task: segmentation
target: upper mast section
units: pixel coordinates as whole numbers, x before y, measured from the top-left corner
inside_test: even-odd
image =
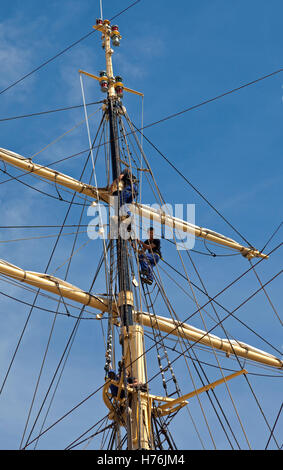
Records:
[[[115,99],[123,97],[123,85],[122,80],[120,76],[114,76],[112,60],[112,56],[114,51],[111,47],[111,41],[114,48],[120,46],[121,36],[117,25],[111,25],[109,20],[96,19],[96,24],[92,27],[102,33],[102,46],[105,50],[106,68],[106,75],[104,71],[100,72],[99,83],[100,81],[101,90],[104,92],[108,92],[108,98]]]
[[[79,72],[100,82],[101,91],[105,93],[108,92],[108,97],[113,100],[122,99],[124,91],[132,93],[144,97],[143,93],[131,89],[124,86],[121,76],[114,76],[112,57],[114,51],[110,46],[118,47],[122,38],[117,25],[111,25],[109,20],[97,19],[93,28],[101,32],[102,34],[102,46],[105,52],[106,64],[106,71],[101,71],[99,77],[79,69]]]

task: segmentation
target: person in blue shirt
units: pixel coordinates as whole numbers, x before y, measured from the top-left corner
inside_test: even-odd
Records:
[[[154,228],[150,227],[148,231],[149,238],[143,242],[144,241],[137,240],[142,249],[141,253],[139,255],[139,261],[141,273],[147,277],[142,280],[151,285],[153,281],[153,270],[154,266],[156,266],[159,261],[161,257],[161,246],[160,239],[154,238]]]
[[[124,207],[123,208],[120,214],[125,217],[131,217],[131,213],[127,204],[131,204],[138,194],[138,183],[136,178],[129,169],[124,169],[116,180],[114,180],[111,186],[111,191],[114,196],[119,196],[119,202],[120,208]]]
[[[118,376],[114,370],[110,370],[108,373],[108,376],[110,380],[117,381],[117,382],[119,381],[119,377]],[[112,384],[110,384],[110,391],[113,397],[116,397],[118,393],[118,387],[116,385]]]
[[[146,385],[145,384],[141,384],[138,383],[136,378],[131,376],[130,377],[129,371],[126,372],[127,376],[127,383],[132,387],[137,387],[140,385],[140,387],[142,391],[146,391],[147,389]],[[108,373],[108,378],[118,383],[120,380],[120,375],[117,374],[115,370],[110,370]],[[118,386],[114,384],[111,383],[109,388],[111,393],[113,397],[117,397],[118,393]],[[120,393],[120,398],[124,398],[125,396],[125,391],[122,389]]]

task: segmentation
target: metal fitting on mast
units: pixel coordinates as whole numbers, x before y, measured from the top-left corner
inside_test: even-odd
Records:
[[[109,99],[116,99],[123,95],[123,85],[119,87],[116,82],[113,71],[112,58],[114,51],[111,47],[111,40],[114,47],[121,45],[120,44],[121,36],[118,29],[118,25],[111,26],[109,20],[96,19],[96,24],[92,27],[102,33],[102,46],[105,52],[106,64],[106,75],[102,76],[103,80],[100,81],[102,91],[107,91]]]

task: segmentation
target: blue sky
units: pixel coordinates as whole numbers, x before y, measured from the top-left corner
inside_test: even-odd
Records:
[[[151,123],[272,72],[282,67],[282,1],[187,1],[171,2],[143,0],[116,20],[123,38],[114,58],[115,73],[121,75],[126,86],[144,92],[144,125]],[[261,249],[282,219],[282,73],[207,105],[146,129],[145,134],[253,246]],[[1,90],[90,31],[99,13],[99,1],[51,1],[45,4],[29,0],[25,2],[16,1],[2,5],[0,32]],[[83,69],[95,74],[105,66],[99,35],[94,34],[68,52],[0,96],[1,106],[0,119],[82,103],[78,70]],[[0,400],[0,448],[18,449],[53,317],[36,309],[33,315]],[[81,325],[53,407],[48,419],[50,424],[103,383],[104,349],[101,327],[97,322],[85,321]],[[1,146],[29,158],[83,119],[83,109],[0,123]],[[1,225],[54,225],[62,223],[68,205],[47,197],[14,181],[1,185]],[[241,241],[238,235],[178,176],[149,144],[145,143],[144,148],[166,203],[196,204],[196,223]],[[100,396],[96,396],[43,438],[38,448],[62,448],[106,413]],[[239,318],[254,329],[278,350],[283,351],[280,324],[265,295],[261,292],[237,312]],[[213,296],[250,266],[241,256],[215,258],[193,254],[209,294]],[[231,389],[252,448],[264,448],[269,434],[246,382],[241,378],[231,382]],[[5,373],[29,311],[27,308],[1,295],[0,369]],[[1,258],[27,269],[44,272],[55,238],[14,243],[1,243]],[[34,419],[74,322],[63,317],[58,319],[32,416]],[[74,257],[68,280],[88,290],[102,248],[92,241]],[[272,427],[281,403],[280,379],[251,375],[249,379]],[[46,164],[88,148],[86,127],[82,126],[35,157],[36,161]],[[228,308],[235,308],[259,287],[258,278],[251,272],[218,299]],[[182,411],[176,420],[174,435],[180,448],[199,449],[203,448],[186,413]],[[274,350],[232,318],[224,322],[232,336],[274,354]],[[73,237],[66,237],[59,244],[48,272],[64,277],[64,268],[59,269],[69,255]],[[264,283],[281,269],[282,250],[278,249],[267,261],[260,263],[257,272]],[[165,275],[164,282],[181,319],[185,319],[194,309],[194,304],[177,295],[175,287]],[[242,448],[248,448],[227,391],[219,388],[219,394],[230,421],[234,424]],[[213,448],[199,403],[191,400],[190,408],[207,448]],[[141,125],[141,99],[127,94],[123,102],[136,125]],[[56,229],[48,231],[1,230],[1,240],[58,233]],[[266,288],[278,313],[282,308],[282,280],[280,276]],[[58,170],[78,178],[83,164],[80,156],[55,166]],[[34,295],[1,280],[1,291],[32,303]],[[128,1],[103,1],[104,18],[111,17],[129,5]],[[97,101],[103,98],[96,82],[84,79],[87,101]],[[176,369],[184,393],[193,387],[185,367],[176,363]],[[162,249],[166,259],[180,270],[181,265],[174,249],[164,240]],[[212,428],[219,426],[205,396],[201,398]],[[105,185],[105,171],[102,158],[97,165],[98,185]],[[57,194],[46,184],[31,177],[25,180],[40,189]],[[230,448],[220,429],[216,434],[216,448]],[[67,223],[77,223],[81,206],[75,206]],[[146,184],[143,189],[143,203],[153,203],[152,196]],[[271,251],[282,239],[282,229],[267,247]],[[93,292],[104,292],[103,278],[99,277]],[[209,380],[217,380],[220,373],[209,367]],[[100,118],[97,113],[90,121],[93,134]],[[199,282],[186,258],[188,272],[193,282]],[[53,309],[55,303],[42,298],[39,304]],[[254,369],[250,365],[250,371],[278,375],[277,371]],[[200,317],[195,317],[191,324],[204,329]],[[222,359],[226,367],[236,368],[237,363]],[[81,234],[78,247],[87,241],[87,234]],[[203,244],[196,241],[196,250],[205,251]],[[276,427],[279,441],[282,416]],[[223,338],[224,332],[219,329],[214,332]],[[210,357],[208,353],[200,352],[204,360]],[[89,218],[84,214],[83,223],[88,224]],[[216,253],[223,254],[228,252],[218,248]],[[2,173],[0,183],[8,178]],[[8,169],[14,176],[20,172]],[[69,201],[72,195],[63,193]]]

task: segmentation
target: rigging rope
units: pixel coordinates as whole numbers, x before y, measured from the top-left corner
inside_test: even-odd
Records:
[[[143,136],[146,140],[157,152],[179,175],[210,207],[233,229],[245,242],[246,243],[252,248],[252,246],[244,236],[228,221],[224,215],[220,213],[212,203],[210,203],[208,199],[197,189],[195,185],[193,185],[185,175],[169,160],[149,138],[143,133]],[[140,131],[133,123],[131,123],[137,131],[141,132]]]
[[[234,280],[231,282],[223,289],[219,292],[208,302],[207,302],[199,308],[203,308],[229,288],[238,281],[252,269],[249,268]],[[164,339],[171,335],[170,334],[183,324],[193,317],[199,311],[197,310],[191,314],[191,315],[181,322],[181,324],[175,327],[168,333],[162,338]],[[231,312],[233,313],[240,308],[252,298],[259,292],[261,291],[261,288],[254,292],[239,305]],[[264,287],[270,283],[283,272],[282,270],[281,270],[264,284]],[[278,244],[269,254],[273,253],[283,245],[283,243]],[[203,337],[210,333],[219,325],[217,324],[208,331]],[[144,351],[144,353],[139,357],[141,357],[153,349],[153,346]],[[188,349],[189,349],[200,341],[202,338],[194,342]],[[227,315],[227,316],[223,318],[219,324],[227,319],[231,315]],[[256,264],[262,263],[263,259],[260,259]],[[150,379],[151,382],[155,377],[155,376]],[[139,359],[138,356],[135,361]],[[174,361],[178,359],[177,357]]]
[[[252,332],[262,340],[269,346],[275,350],[279,355],[282,352],[270,343],[263,337],[241,320],[231,313],[231,311],[222,305],[222,304],[215,300],[210,304],[213,305],[213,302],[220,307],[240,323]],[[179,275],[184,279],[186,279],[186,277],[176,269],[167,262],[164,259],[163,262],[167,265]],[[202,293],[206,295],[210,300],[211,298],[207,293],[194,283],[191,281],[192,285]]]
[[[282,221],[275,230],[264,246],[262,250],[263,251],[270,242],[275,235],[279,230],[283,224],[283,221]]]
[[[82,125],[86,120],[87,119],[94,116],[97,112],[101,110],[101,108],[99,108],[94,112],[89,115],[90,116],[85,116],[85,118],[79,122],[52,141],[47,145],[39,151],[29,157],[31,159],[32,159],[37,156],[45,150],[59,141],[75,129]],[[84,102],[83,106],[86,110],[86,105]],[[90,148],[91,146],[91,141],[90,143]]]
[[[269,439],[268,439],[265,449],[266,451],[269,444],[270,440],[272,436],[277,423],[282,410],[283,404],[283,403],[282,403],[276,418],[272,429],[270,435]],[[279,449],[282,449],[282,445],[281,448]]]
[[[4,122],[7,121],[20,119],[25,118],[32,117],[54,113],[63,111],[76,109],[81,108],[84,106],[82,105],[72,105],[74,106],[63,107],[45,111],[37,112],[32,113],[23,115],[13,116],[5,118],[0,118],[0,122]],[[98,101],[96,102],[91,102],[86,104],[86,106],[90,106],[103,103],[103,101]]]
[[[13,180],[17,181],[25,186],[51,198],[63,202],[70,204],[75,205],[83,206],[84,204],[82,203],[71,201],[66,200],[61,197],[60,195],[57,197],[54,195],[48,193],[20,180],[18,177],[14,176],[12,176],[8,171],[0,169],[0,171],[3,173],[7,174],[12,177],[11,178],[10,180],[6,180],[5,182]],[[19,175],[22,176],[24,175]],[[34,176],[36,175],[31,175]]]
[[[58,53],[35,68],[31,71],[20,78],[5,88],[0,91],[0,95],[4,93],[36,72],[65,53],[78,44],[96,32],[96,30],[93,30],[88,33],[76,41],[74,42]],[[126,8],[122,10],[111,18],[110,17],[110,21],[119,16],[141,1],[142,0],[137,0]]]
[[[271,300],[270,297],[267,292],[265,288],[263,286],[263,291],[272,309],[279,321],[282,327],[283,323],[280,317]],[[249,262],[253,269],[253,271],[256,276],[257,280],[258,280],[260,285],[262,286],[262,282],[260,278],[251,261],[250,259]]]
[[[189,107],[183,110],[170,115],[143,127],[145,129],[152,126],[163,122],[193,110],[215,101],[224,97],[231,94],[243,89],[260,82],[266,79],[274,76],[283,72],[283,68],[280,68],[266,75],[264,75],[252,81],[244,83],[244,84],[235,88],[231,89],[216,96]]]
[[[17,353],[28,324],[30,320],[33,309],[37,300],[38,294],[39,296],[40,289],[38,289],[35,296],[33,303],[23,328],[19,339],[11,360],[0,391],[0,395],[4,387]],[[56,249],[58,245],[59,240],[63,230],[64,225],[68,217],[73,203],[76,196],[76,194],[74,194],[72,199],[67,210],[62,224],[60,232],[58,236],[54,245],[46,267],[45,272],[46,273],[49,267],[54,255]],[[88,162],[90,155],[90,153],[87,158],[82,171],[81,178],[82,178]],[[102,119],[97,132],[97,136],[103,121],[103,117]],[[80,317],[82,314],[83,310],[81,310]],[[23,434],[22,441],[24,437]],[[34,430],[32,429],[31,433]]]
[[[247,439],[245,432],[241,423],[242,422],[240,422],[242,429],[246,438]],[[236,410],[238,418],[239,420],[239,415],[237,411]],[[248,439],[247,441],[250,448],[250,445],[248,441]],[[230,393],[230,395],[231,400],[232,398]],[[234,407],[236,411],[235,404],[234,406]],[[200,312],[200,309],[199,310]],[[228,390],[228,387],[227,388]],[[258,404],[258,401],[257,402]]]
[[[75,247],[77,240],[80,225],[84,211],[85,206],[87,201],[87,197],[85,196],[84,205],[81,211],[77,232],[73,245],[70,256],[68,259],[68,264],[65,276],[65,281],[67,279],[70,267],[71,262],[74,254],[75,254]],[[70,344],[70,348],[68,353],[64,364],[62,369],[61,376],[63,371],[73,343],[79,324],[81,315],[84,309],[82,309],[79,316],[72,333],[73,334],[73,338]],[[105,124],[104,118],[105,116],[104,113],[99,127],[95,137],[94,142],[95,142],[98,136],[101,126]],[[42,404],[44,404],[52,384],[59,369],[60,363],[55,373],[49,389]],[[97,271],[94,277],[93,284],[97,276],[101,266],[101,264],[99,264]],[[97,159],[98,151],[95,160],[91,154],[93,163],[94,165]],[[42,426],[44,426],[45,421],[47,417],[48,411],[46,415]],[[62,360],[67,349],[66,348],[61,359]],[[39,413],[36,419],[37,420],[42,408],[41,408]],[[51,403],[53,402],[54,395],[53,395]],[[91,182],[92,175],[91,173],[90,178]],[[104,257],[106,253],[104,250]],[[56,271],[59,269],[57,267]],[[70,338],[71,341],[72,334]],[[56,391],[58,383],[55,390]],[[64,265],[67,262],[65,261]],[[27,441],[28,442],[30,435]],[[59,379],[60,381],[61,375]],[[36,420],[34,424],[36,424]],[[31,436],[32,430],[30,434]],[[102,138],[102,133],[101,136]]]

